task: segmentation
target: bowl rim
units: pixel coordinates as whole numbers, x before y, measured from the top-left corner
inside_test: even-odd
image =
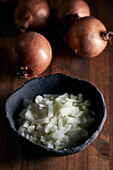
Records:
[[[58,74],[52,74],[47,76],[34,78],[31,79],[26,81],[22,86],[13,92],[9,95],[7,97],[5,100],[4,105],[6,119],[10,128],[15,134],[17,136],[21,137],[26,142],[34,145],[35,146],[41,147],[43,149],[48,152],[59,154],[61,154],[61,156],[65,156],[73,154],[83,150],[84,149],[95,140],[100,133],[102,129],[107,118],[107,110],[105,100],[103,95],[99,89],[94,85],[91,82],[77,78],[73,77],[72,76],[61,73],[56,73]],[[39,144],[34,143],[31,141],[27,139],[21,135],[19,133],[16,128],[14,128],[13,129],[12,124],[9,118],[8,113],[9,113],[8,111],[8,107],[7,109],[8,102],[13,95],[14,94],[21,90],[23,88],[28,84],[33,81],[38,79],[38,80],[52,77],[55,76],[62,76],[67,78],[74,79],[76,81],[88,83],[89,85],[96,89],[97,93],[99,93],[100,96],[102,101],[103,113],[104,113],[103,116],[102,120],[96,131],[88,138],[85,141],[85,142],[79,145],[70,147],[70,148],[56,149],[49,148]]]

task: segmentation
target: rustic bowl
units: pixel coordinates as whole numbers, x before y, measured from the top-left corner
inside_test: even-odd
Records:
[[[89,82],[71,77],[64,74],[55,74],[45,77],[43,77],[32,79],[28,81],[19,89],[9,96],[6,100],[5,104],[5,108],[6,118],[8,122],[10,128],[19,141],[21,143],[26,147],[28,151],[33,151],[34,153],[39,155],[42,154],[46,155],[47,154],[53,156],[51,155],[58,156],[65,156],[77,153],[77,152],[81,151],[87,147],[99,134],[103,126],[107,116],[106,106],[102,93],[93,85]],[[47,94],[61,94],[65,93],[65,92],[74,94],[83,93],[85,99],[90,99],[92,103],[92,108],[95,112],[95,118],[96,122],[95,125],[90,128],[89,134],[90,134],[88,138],[83,140],[76,146],[70,148],[58,150],[54,149],[51,149],[46,147],[32,142],[23,137],[18,133],[17,128],[16,118],[18,114],[21,109],[23,99],[27,98],[28,99],[32,100],[34,99],[36,95]]]

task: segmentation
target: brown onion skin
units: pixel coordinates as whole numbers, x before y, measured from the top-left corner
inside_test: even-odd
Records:
[[[15,24],[17,27],[21,32],[25,32],[27,28],[31,28],[40,29],[46,26],[49,18],[50,16],[50,9],[48,3],[44,0],[20,0],[15,10]]]
[[[64,22],[71,23],[76,19],[83,17],[89,16],[91,15],[89,6],[88,5],[85,1],[81,0],[57,0],[55,6],[54,3],[51,2],[51,0],[50,1],[51,8],[55,8],[57,14],[56,14],[58,18],[61,23]],[[75,15],[75,17],[72,17],[73,16]],[[68,15],[68,19],[67,17]],[[71,17],[69,17],[70,15]]]
[[[18,70],[23,71],[24,77],[28,79],[31,78],[36,77],[44,71],[45,71],[48,66],[50,65],[52,58],[52,49],[50,44],[48,40],[42,35],[38,33],[30,31],[19,35],[16,37],[14,39],[9,50],[9,55],[11,63],[14,69],[14,70]]]
[[[74,22],[71,26],[64,38],[64,40],[69,46],[74,53],[80,56],[85,57],[92,58],[99,55],[105,48],[107,45],[107,41],[104,40],[102,35],[106,35],[107,31],[105,26],[104,25],[101,21],[94,17],[83,17],[85,18],[81,18]]]
[[[57,14],[59,18],[61,18],[67,15],[71,15],[76,14],[79,18],[83,17],[90,16],[90,9],[88,5],[85,1],[81,0],[68,0],[65,4],[63,1],[59,1]]]
[[[48,0],[48,2],[50,5],[51,10],[52,10],[54,15],[53,16],[53,22],[52,20],[53,25],[51,26],[54,26],[59,36],[59,38],[63,38],[63,37],[74,21],[78,19],[79,18],[89,16],[91,15],[90,9],[88,5],[85,1],[81,0],[59,0],[55,1],[55,4],[53,0]]]

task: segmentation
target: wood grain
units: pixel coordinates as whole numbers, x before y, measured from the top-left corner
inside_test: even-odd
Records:
[[[28,154],[21,145],[13,136],[9,130],[5,118],[4,107],[4,103],[7,96],[23,85],[26,80],[22,78],[13,75],[13,71],[10,65],[8,58],[8,53],[4,49],[0,48],[0,60],[1,58],[0,67],[0,170],[63,170],[113,170],[113,45],[108,45],[104,52],[97,57],[93,59],[88,59],[79,57],[73,54],[68,47],[68,46],[58,39],[55,40],[53,36],[53,40],[51,41],[53,50],[53,59],[51,64],[47,70],[39,76],[45,76],[56,73],[64,73],[71,76],[90,81],[92,83],[102,92],[106,102],[108,114],[107,119],[101,133],[100,134],[97,139],[84,150],[79,153],[65,157],[37,157],[33,155]],[[7,0],[7,3],[0,3],[0,39],[8,36],[12,36],[16,34],[14,25],[13,16],[14,11],[17,1],[13,2]],[[106,1],[108,0],[87,0],[92,12],[92,14],[98,18],[107,26],[108,30],[113,30],[113,9],[112,11],[113,4],[112,0]],[[5,0],[1,2],[6,2]]]

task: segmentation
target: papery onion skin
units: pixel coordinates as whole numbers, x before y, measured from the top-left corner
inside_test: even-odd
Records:
[[[106,35],[107,31],[106,27],[104,25],[101,21],[94,17],[83,17],[85,18],[81,18],[74,22],[68,31],[64,38],[64,40],[69,46],[74,53],[80,56],[85,57],[92,58],[98,55],[104,50],[107,45],[107,41],[104,40],[102,35]]]
[[[69,0],[65,2],[63,1],[58,1],[57,10],[58,8],[57,13],[57,15],[59,19],[63,19],[61,18],[64,17],[68,15],[72,15],[76,14],[77,16],[77,18],[81,18],[83,17],[90,16],[90,9],[88,5],[85,1],[81,0]]]
[[[57,34],[58,32],[59,37],[63,37],[74,21],[78,19],[79,18],[89,16],[91,15],[90,8],[86,2],[82,0],[58,0],[54,2],[53,0],[48,0],[49,5],[53,15],[52,15],[53,17],[52,24],[53,22],[52,26],[54,26],[56,30]]]
[[[49,18],[50,16],[50,9],[48,3],[44,0],[20,0],[15,10],[15,23],[17,27],[21,32],[25,32],[27,28],[31,28],[40,29],[46,26]]]
[[[90,9],[88,5],[85,1],[81,0],[57,0],[55,4],[53,1],[54,0],[48,0],[51,8],[53,11],[57,11],[55,12],[58,19],[60,23],[66,24],[70,24],[76,19],[83,17],[90,16],[91,14]]]
[[[17,36],[12,43],[11,47],[9,50],[9,54],[11,63],[15,71],[16,70],[23,71],[24,76],[28,79],[31,78],[36,77],[44,71],[45,71],[51,62],[52,58],[52,49],[50,44],[48,40],[42,35],[38,33],[34,32],[27,32]]]

